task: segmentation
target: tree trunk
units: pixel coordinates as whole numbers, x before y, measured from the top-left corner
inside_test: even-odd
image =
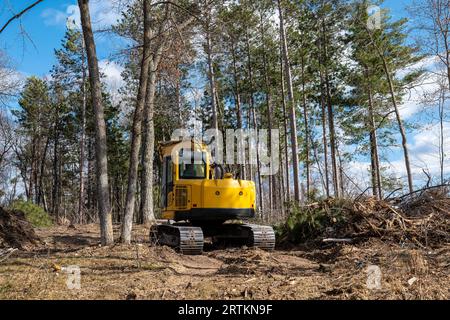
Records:
[[[382,199],[382,192],[380,167],[378,149],[378,141],[375,122],[374,117],[374,109],[372,93],[370,83],[368,83],[368,111],[370,134],[371,163],[372,171],[371,169],[372,177],[372,183],[373,195],[378,199]],[[366,67],[366,76],[369,80],[369,73]]]
[[[336,137],[334,121],[334,113],[331,96],[331,92],[329,75],[328,68],[328,52],[326,34],[325,26],[325,22],[322,20],[323,43],[323,47],[325,74],[325,83],[327,106],[328,122],[330,138],[330,146],[332,165],[333,182],[334,196],[340,199],[341,195],[340,182],[337,162],[336,141]]]
[[[305,131],[305,156],[306,178],[306,188],[307,198],[308,200],[311,192],[310,187],[311,182],[310,163],[310,150],[309,135],[310,137],[309,128],[309,121],[308,116],[307,103],[305,85],[305,74],[304,70],[305,64],[304,57],[302,54],[301,63],[302,85],[303,111]]]
[[[248,127],[250,130],[251,126],[251,113],[253,104],[253,100],[252,93],[251,94],[249,101],[250,108],[248,108],[247,113],[247,121]],[[254,180],[254,177],[252,165],[249,160],[248,169],[247,167],[248,176],[248,180]],[[250,145],[249,147],[249,153],[250,151]],[[250,90],[251,92],[253,91],[251,90]]]
[[[233,66],[233,72],[235,96],[236,113],[238,129],[242,129],[242,120],[241,99],[241,95],[239,85],[238,75],[237,71],[236,54],[234,40],[232,40],[231,46]],[[242,138],[238,142],[238,151],[241,155],[242,160],[243,158],[243,163],[238,165],[240,169],[239,171],[239,175],[241,179],[245,179],[246,175],[245,154],[245,149],[243,148],[244,144]]]
[[[36,151],[36,140],[34,137],[32,140],[31,152],[30,167],[30,171],[29,184],[28,188],[29,192],[27,200],[31,202],[35,201],[34,200],[34,179],[35,165],[36,159],[35,161],[36,155],[35,157]]]
[[[271,93],[271,87],[270,80],[268,74],[268,66],[266,50],[265,44],[265,40],[264,21],[261,13],[261,38],[263,54],[263,67],[266,98],[267,110],[268,131],[269,131],[268,143],[268,147],[271,151],[271,146],[273,142],[271,141],[272,119],[273,115]],[[274,194],[273,190],[274,186],[274,177],[272,173],[272,162],[269,169],[269,215],[272,216],[274,197],[273,199]]]
[[[208,77],[210,88],[211,101],[212,115],[212,125],[211,123],[212,128],[218,130],[218,124],[216,95],[216,91],[215,78],[213,61],[212,54],[212,47],[210,29],[209,31],[210,25],[210,17],[209,15],[208,20],[206,34],[206,49],[208,69]]]
[[[152,223],[156,220],[154,215],[153,204],[153,169],[154,147],[154,123],[153,119],[154,111],[154,105],[156,89],[157,70],[162,50],[162,46],[160,46],[157,51],[158,51],[150,63],[149,70],[150,74],[149,75],[144,114],[144,123],[143,156],[142,167],[141,190],[141,198],[140,209],[144,224],[148,225]]]
[[[402,140],[402,149],[403,147],[405,165],[407,173],[409,192],[413,193],[414,189],[413,184],[413,179],[410,164],[409,153],[407,143],[407,139],[406,134],[403,123],[401,118],[396,99],[392,80],[390,72],[385,59],[383,56],[383,64],[388,81],[391,97],[392,103],[394,107],[396,117],[398,125]]]
[[[284,215],[285,211],[286,191],[284,177],[285,169],[284,171],[283,158],[283,147],[281,141],[279,144],[279,152],[281,160],[280,165],[280,171],[278,172],[279,178],[279,185],[278,189],[280,193],[278,198],[279,200],[281,211]],[[279,120],[278,125],[281,126],[281,122]]]
[[[250,47],[250,41],[249,36],[247,31],[246,36],[247,54],[248,70],[249,74],[250,92],[250,107],[252,116],[253,128],[257,133],[258,125],[257,127],[256,113],[254,99],[254,89],[253,72],[251,56]],[[257,173],[259,193],[259,210],[262,215],[264,210],[263,194],[261,174],[260,169],[259,149],[257,146],[256,151],[257,169]]]
[[[290,122],[292,157],[293,168],[294,182],[294,197],[295,201],[300,202],[300,193],[299,170],[298,145],[297,139],[296,110],[296,106],[294,96],[292,78],[291,73],[289,56],[286,35],[285,31],[283,13],[281,5],[281,0],[277,0],[278,4],[279,15],[280,23],[280,28],[281,40],[283,48],[283,56],[285,64],[285,74],[288,87],[288,99],[290,103],[289,110],[290,108]]]
[[[142,120],[149,74],[149,68],[152,57],[151,50],[151,40],[152,36],[151,27],[151,18],[150,13],[151,5],[150,0],[144,0],[144,43],[141,63],[140,78],[137,98],[133,121],[130,157],[128,179],[128,184],[125,209],[122,225],[121,241],[124,243],[131,243],[131,237],[132,227],[136,198],[138,173],[139,157],[142,135]]]
[[[94,110],[96,134],[96,145],[97,189],[97,193],[100,215],[100,219],[101,241],[102,245],[109,245],[114,243],[110,204],[107,159],[107,146],[106,125],[105,121],[99,69],[94,38],[91,23],[88,0],[78,0],[80,11],[81,21],[86,49],[89,71],[89,75],[91,87],[92,102]]]
[[[328,151],[327,132],[327,125],[325,99],[324,81],[323,78],[322,65],[321,63],[319,72],[320,74],[320,81],[321,93],[320,97],[321,101],[320,100],[321,106],[321,112],[322,132],[322,136],[324,155],[324,171],[325,189],[326,195],[328,199],[330,197],[329,178]]]
[[[84,223],[84,213],[85,185],[84,174],[85,152],[86,118],[86,82],[85,53],[85,49],[84,42],[82,39],[82,85],[81,89],[82,93],[81,124],[80,148],[79,171],[79,175],[80,183],[79,188],[78,211],[78,215],[79,223],[82,224]]]
[[[57,222],[59,221],[60,198],[59,195],[60,194],[59,187],[60,186],[59,179],[59,105],[56,111],[56,115],[54,127],[54,133],[53,166],[53,177],[52,200],[52,212]]]
[[[442,91],[439,100],[439,118],[440,130],[439,149],[440,171],[440,183],[444,185],[444,163],[445,159],[444,128],[444,117],[445,95],[445,91]]]
[[[91,212],[93,207],[93,195],[92,197],[93,191],[92,193],[93,187],[92,182],[93,178],[92,177],[93,173],[92,146],[92,140],[89,136],[87,143],[87,152],[88,150],[87,159],[88,164],[87,173],[87,208],[89,212]]]
[[[45,168],[45,162],[47,157],[47,153],[50,140],[50,136],[47,136],[46,141],[44,148],[43,154],[41,158],[40,172],[39,181],[38,185],[39,185],[38,191],[39,193],[38,205],[40,205],[40,203],[42,203],[46,211],[47,211],[45,200],[45,193],[43,185],[43,181]]]
[[[284,144],[285,162],[286,196],[286,201],[290,203],[290,180],[289,163],[288,140],[288,127],[286,110],[287,108],[286,103],[285,90],[284,75],[284,71],[282,53],[282,46],[280,46],[280,73],[281,85],[282,107],[283,115],[284,137]]]
[[[322,182],[323,187],[326,191],[326,184],[323,172],[321,168],[321,164],[319,159],[317,149],[315,144],[313,142],[311,137],[311,142],[312,152],[314,159],[315,163],[316,161],[318,171]]]
[[[440,30],[443,36],[444,45],[445,53],[445,63],[447,70],[448,87],[450,91],[450,42],[449,44],[450,32],[449,28],[450,26],[450,17],[448,17],[448,15],[444,19],[446,20],[444,24],[440,23]],[[443,6],[447,5],[448,7],[449,3],[445,4],[445,1],[441,2]],[[438,10],[441,12],[446,12],[443,10]],[[443,27],[447,25],[447,28]]]
[[[38,176],[39,178],[39,168],[38,161],[40,164],[41,154],[41,135],[39,131],[38,136],[38,138],[36,143],[34,161],[34,167],[32,180],[33,178],[34,182],[33,180],[34,190],[34,200],[33,200],[35,204],[39,205],[40,198],[39,185]]]

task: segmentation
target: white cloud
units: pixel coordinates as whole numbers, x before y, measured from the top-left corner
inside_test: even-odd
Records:
[[[439,124],[433,124],[425,127],[410,138],[409,148],[411,168],[415,184],[419,187],[424,185],[428,178],[423,171],[424,170],[431,175],[433,179],[433,183],[439,183],[440,171],[439,146],[440,132]],[[356,161],[349,165],[350,171],[350,175],[355,178],[361,186],[368,186],[370,183],[369,171],[370,167],[370,162],[362,161]],[[390,161],[385,161],[380,164],[385,167],[388,173],[393,174],[395,177],[400,178],[406,183],[406,169],[402,151],[400,147],[395,150],[395,154],[401,154],[398,160]],[[450,123],[446,122],[443,130],[444,144],[444,154],[446,155],[444,161],[444,177],[448,178],[450,175]]]
[[[401,115],[403,119],[407,119],[420,112],[424,105],[426,98],[439,90],[439,83],[442,82],[442,76],[439,72],[440,66],[439,62],[436,57],[428,57],[407,68],[400,71],[395,76],[400,79],[409,74],[407,73],[423,69],[426,72],[421,80],[421,82],[407,92],[399,109]]]
[[[92,22],[94,28],[103,28],[108,27],[114,24],[120,16],[120,12],[115,5],[114,1],[109,0],[105,1],[95,0],[90,2],[90,11]],[[68,19],[73,20],[79,29],[81,25],[79,8],[78,5],[67,5],[65,11],[63,11],[51,8],[44,10],[41,15],[46,25],[65,25],[67,20]]]
[[[124,85],[124,81],[121,75],[122,71],[123,71],[123,67],[112,61],[105,59],[99,61],[99,67],[101,72],[105,75],[106,79],[104,80],[107,86],[108,90],[113,91],[111,92],[117,91],[120,87]]]
[[[412,141],[413,141],[410,148],[412,157],[412,164],[416,167],[415,171],[421,173],[423,168],[429,170],[430,173],[434,175],[438,175],[440,171],[439,156],[439,151],[440,129],[439,124],[435,124],[426,127],[414,136]],[[443,128],[443,147],[445,156],[450,154],[450,123],[444,121]],[[450,171],[450,157],[447,157],[444,162],[444,170]]]
[[[47,8],[49,9],[45,9],[40,16],[44,19],[44,23],[49,26],[60,25],[66,22],[67,16],[64,12],[51,8]]]

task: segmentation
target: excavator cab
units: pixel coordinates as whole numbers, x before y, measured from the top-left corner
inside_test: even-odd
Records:
[[[172,199],[174,190],[174,185],[180,180],[201,180],[206,179],[209,173],[208,169],[206,152],[202,151],[191,152],[190,150],[180,149],[176,154],[178,158],[178,161],[173,161],[172,155],[165,155],[162,160],[163,164],[162,169],[162,192],[161,196],[162,202],[162,208],[169,208],[169,199]],[[175,162],[178,168],[174,168]]]
[[[241,223],[228,223],[232,221],[254,218],[256,209],[256,189],[253,181],[234,179],[231,173],[222,174],[216,174],[206,145],[202,142],[192,141],[170,141],[160,143],[160,153],[162,165],[162,179],[161,198],[162,218],[168,222],[158,226],[153,231],[153,236],[160,243],[180,248],[183,253],[192,254],[202,253],[204,237],[210,237],[214,240],[221,239],[232,239],[249,246],[257,246],[270,250],[274,248],[275,238],[272,227],[245,224]],[[188,243],[184,237],[190,237]]]

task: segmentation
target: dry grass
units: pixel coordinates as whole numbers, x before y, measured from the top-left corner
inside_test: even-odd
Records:
[[[147,232],[146,228],[138,227],[134,234],[135,244],[130,246],[118,245],[111,247],[98,246],[98,226],[90,225],[70,229],[66,227],[56,227],[36,232],[47,244],[30,251],[22,251],[0,264],[0,299],[449,299],[449,245],[431,251],[404,248],[384,243],[375,239],[360,245],[342,244],[325,249],[278,251],[272,253],[251,249],[234,249],[210,251],[201,256],[183,256],[166,247],[152,247],[146,242]],[[81,270],[81,290],[69,290],[66,285],[67,275],[59,268],[77,264]],[[382,272],[381,290],[369,290],[366,286],[367,277],[366,268],[370,265],[378,265]]]

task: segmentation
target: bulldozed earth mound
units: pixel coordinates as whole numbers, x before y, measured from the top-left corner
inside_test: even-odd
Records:
[[[7,210],[1,207],[0,208],[0,248],[11,247],[19,249],[28,249],[41,242],[36,234],[30,222],[28,222],[23,212],[16,210]]]
[[[279,228],[279,243],[324,242],[358,242],[365,241],[371,238],[379,238],[384,241],[393,242],[402,245],[408,244],[423,248],[428,247],[439,247],[450,242],[450,205],[449,186],[425,189],[402,197],[388,200],[377,200],[373,198],[362,198],[354,200],[336,199],[329,199],[316,203],[294,209],[286,223]]]

